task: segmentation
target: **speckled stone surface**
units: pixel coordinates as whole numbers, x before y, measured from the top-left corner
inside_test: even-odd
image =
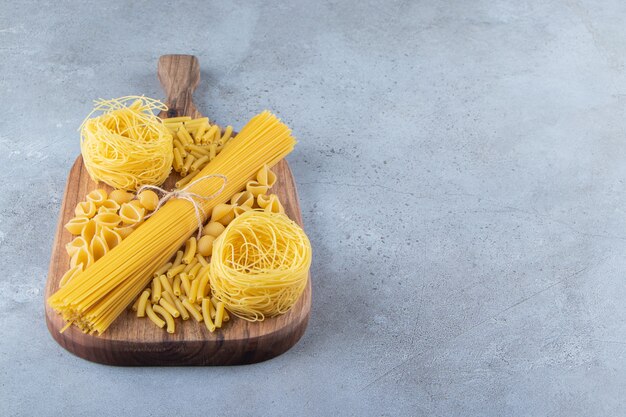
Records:
[[[263,416],[540,415],[561,416],[626,415],[626,25],[626,2],[614,0],[476,1],[216,2],[17,2],[0,1],[0,215],[0,416],[169,415]],[[201,111],[219,122],[241,127],[250,116],[266,108],[274,109],[292,128],[300,143],[289,159],[299,187],[306,227],[314,246],[312,315],[307,333],[293,349],[274,360],[250,366],[206,368],[125,368],[102,366],[76,358],[59,347],[48,334],[43,315],[43,289],[61,196],[68,171],[79,150],[77,129],[95,98],[135,94],[163,97],[155,75],[157,58],[165,53],[190,53],[200,57],[203,79],[195,99]]]

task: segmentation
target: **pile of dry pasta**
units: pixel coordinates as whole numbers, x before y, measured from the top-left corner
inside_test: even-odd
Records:
[[[169,152],[173,154],[166,171],[172,170],[181,175],[176,191],[142,190],[136,195],[129,191],[147,184],[161,184],[163,179],[142,182],[130,168],[118,164],[116,173],[107,177],[107,184],[115,183],[116,189],[109,193],[102,189],[93,190],[75,209],[76,216],[65,225],[66,229],[76,237],[66,246],[70,259],[70,268],[61,280],[58,290],[47,301],[67,322],[66,327],[73,325],[90,334],[102,334],[129,305],[138,317],[147,317],[155,324],[171,333],[175,332],[177,319],[187,320],[192,317],[211,333],[231,319],[231,314],[249,321],[257,321],[286,312],[296,303],[306,285],[311,258],[311,246],[303,230],[287,217],[279,198],[269,192],[278,179],[270,168],[291,151],[295,143],[289,129],[267,110],[252,118],[235,137],[231,125],[223,130],[206,119],[179,118],[160,120],[146,111],[145,103],[155,106],[156,100],[143,98],[135,101],[114,100],[105,103],[123,103],[111,111],[105,111],[108,124],[100,116],[85,121],[83,126],[101,126],[145,147],[152,137],[146,131],[157,132],[160,138],[169,137]],[[131,167],[156,167],[145,154]],[[143,112],[149,123],[139,130],[133,114]],[[118,150],[106,154],[117,158],[121,155]]]

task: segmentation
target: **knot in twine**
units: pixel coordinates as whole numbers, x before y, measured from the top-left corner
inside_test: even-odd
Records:
[[[198,200],[203,201],[207,201],[216,197],[222,193],[227,183],[227,177],[221,174],[210,174],[194,180],[184,187],[180,189],[169,191],[157,186],[151,185],[143,185],[137,190],[137,194],[141,193],[142,191],[150,189],[162,195],[154,211],[146,216],[144,217],[147,219],[153,215],[168,201],[173,198],[183,199],[188,201],[193,205],[198,223],[198,227],[197,240],[202,236],[202,224],[206,215]],[[208,196],[203,196],[199,194],[188,191],[189,188],[200,182],[212,178],[219,178],[223,180],[221,187],[218,191]]]

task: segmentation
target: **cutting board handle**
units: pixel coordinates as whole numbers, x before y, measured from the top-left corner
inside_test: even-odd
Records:
[[[199,114],[193,102],[193,94],[200,81],[200,69],[198,59],[192,55],[164,55],[159,58],[157,71],[160,82],[167,96],[166,103],[168,107],[168,112],[162,112],[160,116],[164,118],[183,116],[198,117]]]

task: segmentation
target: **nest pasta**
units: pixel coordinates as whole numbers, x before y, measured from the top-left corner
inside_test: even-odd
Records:
[[[283,214],[253,210],[244,213],[232,221],[226,229],[214,243],[210,269],[210,284],[213,294],[217,300],[223,302],[226,308],[238,317],[251,321],[258,321],[287,312],[296,302],[306,287],[312,254],[310,243],[305,233],[298,225]]]
[[[94,110],[90,113],[80,127],[81,135],[81,151],[87,171],[95,181],[101,181],[117,189],[134,190],[143,185],[161,185],[169,175],[174,157],[172,147],[172,135],[153,112],[167,109],[165,105],[156,100],[144,97],[130,96],[116,99],[96,101]],[[96,117],[90,118],[96,113],[103,113]]]

